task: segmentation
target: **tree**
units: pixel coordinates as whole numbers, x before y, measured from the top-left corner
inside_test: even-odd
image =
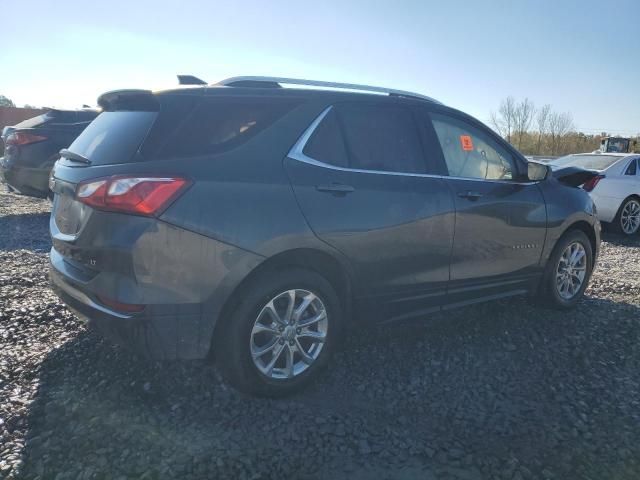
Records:
[[[0,106],[3,107],[15,107],[15,104],[10,99],[3,95],[0,95]]]
[[[552,112],[549,117],[549,133],[551,141],[551,155],[557,155],[562,149],[564,137],[575,128],[574,127],[572,116],[569,112],[562,113]]]
[[[523,137],[529,130],[535,114],[535,104],[527,98],[524,99],[515,106],[513,115],[514,117],[514,131],[517,138],[517,148],[521,150]]]
[[[38,107],[28,104],[24,104],[23,107],[23,108],[28,109],[38,109]]]
[[[537,139],[536,153],[540,155],[541,151],[542,141],[543,137],[547,135],[548,131],[549,118],[551,111],[551,104],[545,104],[538,112],[536,120],[538,132]]]
[[[508,96],[506,99],[502,100],[497,115],[495,112],[491,112],[491,122],[497,132],[509,142],[511,143],[513,130],[516,122],[515,118],[516,106],[515,100],[512,96]]]

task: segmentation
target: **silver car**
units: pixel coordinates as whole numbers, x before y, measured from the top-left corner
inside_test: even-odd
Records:
[[[621,233],[628,235],[636,234],[640,228],[640,158],[640,154],[616,153],[591,153],[587,154],[574,154],[562,157],[553,161],[549,164],[555,169],[574,166],[599,172],[599,175],[586,182],[583,188],[589,192],[596,206],[600,221],[608,223]]]

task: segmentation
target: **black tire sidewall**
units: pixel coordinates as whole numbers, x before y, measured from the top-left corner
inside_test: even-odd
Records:
[[[548,263],[545,278],[545,297],[553,307],[564,309],[572,308],[582,298],[590,280],[593,268],[593,250],[590,242],[587,236],[582,231],[576,230],[571,230],[563,235],[556,244]],[[569,300],[562,298],[559,294],[556,287],[556,272],[559,260],[565,249],[572,243],[577,241],[581,243],[587,254],[587,271],[583,282],[580,289],[576,295]]]
[[[246,285],[246,294],[229,318],[229,322],[221,333],[218,361],[225,379],[236,388],[247,393],[270,397],[284,396],[299,390],[315,377],[317,373],[327,365],[342,331],[342,310],[339,299],[331,285],[326,279],[314,271],[298,268],[292,268],[260,274]],[[278,294],[294,288],[308,290],[318,296],[325,306],[329,322],[326,339],[320,355],[312,365],[299,375],[291,379],[283,380],[269,379],[260,372],[253,362],[249,349],[251,332],[255,320],[263,307]]]

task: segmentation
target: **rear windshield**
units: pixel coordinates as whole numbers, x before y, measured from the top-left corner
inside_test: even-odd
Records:
[[[556,159],[551,163],[553,166],[562,167],[574,166],[586,169],[595,170],[602,170],[606,169],[621,159],[621,157],[615,156],[594,154],[590,155],[570,155]]]
[[[90,159],[92,165],[101,165],[123,163],[131,161],[134,155],[145,138],[156,118],[158,112],[115,111],[117,112],[103,112],[96,118],[70,146],[69,150]]]

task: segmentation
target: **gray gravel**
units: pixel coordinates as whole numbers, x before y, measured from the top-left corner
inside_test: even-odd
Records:
[[[574,312],[563,313],[537,308],[523,298],[488,304],[433,317],[430,322],[377,328],[351,336],[319,382],[297,397],[275,401],[247,398],[224,386],[214,368],[201,362],[159,364],[146,362],[92,334],[59,303],[48,287],[46,278],[48,202],[0,193],[0,478],[86,479],[109,478],[265,479],[269,478],[390,479],[638,479],[640,470],[640,238],[629,240],[606,234],[600,264],[585,299]]]

